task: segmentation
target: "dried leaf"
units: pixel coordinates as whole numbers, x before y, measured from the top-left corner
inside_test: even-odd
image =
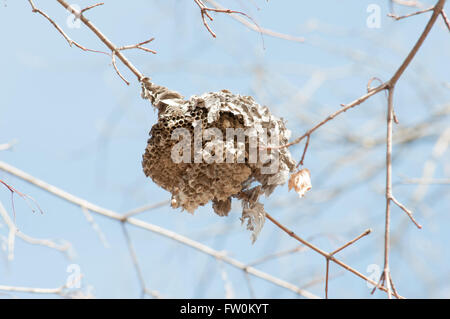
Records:
[[[310,190],[312,187],[311,183],[310,172],[309,170],[305,168],[306,169],[302,169],[295,173],[291,175],[291,176],[288,183],[289,191],[293,188],[294,188],[297,193],[298,193],[300,198],[304,196],[306,192]]]
[[[247,202],[244,207],[242,214],[241,221],[242,225],[247,218],[247,230],[252,231],[252,242],[253,244],[256,240],[264,225],[265,221],[265,212],[263,204],[258,202],[254,204],[249,207],[245,207],[249,203]]]

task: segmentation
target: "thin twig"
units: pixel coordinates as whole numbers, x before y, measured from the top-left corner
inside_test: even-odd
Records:
[[[439,0],[433,9],[433,13],[424,30],[412,49],[401,65],[389,81],[390,86],[394,86],[400,77],[409,65],[412,60],[415,56],[417,52],[422,45],[432,28],[444,6],[445,0]]]
[[[153,297],[158,298],[159,294],[159,293],[147,289],[144,278],[143,273],[140,266],[139,265],[136,253],[132,244],[130,236],[125,224],[124,221],[121,225],[122,229],[132,261],[141,287],[141,298],[143,298],[147,293],[147,291],[151,291],[150,295]]]
[[[86,48],[70,38],[54,20],[50,18],[47,14],[36,7],[32,0],[28,0],[28,1],[32,8],[32,13],[37,13],[41,15],[47,19],[58,31],[61,34],[71,47],[74,45],[84,51],[87,51],[96,53],[100,53],[104,54],[109,55],[108,53],[101,51],[94,50]],[[76,13],[75,16],[77,16]]]
[[[401,76],[409,65],[428,35],[434,24],[437,18],[442,11],[445,0],[439,0],[433,8],[433,13],[424,30],[407,56],[390,80],[380,85],[376,88],[370,89],[371,78],[368,87],[368,93],[351,103],[346,105],[342,105],[343,108],[335,112],[319,123],[300,137],[289,143],[278,147],[279,148],[288,147],[300,143],[305,137],[309,137],[317,129],[340,114],[355,106],[360,104],[375,94],[383,90],[388,90],[387,132],[386,143],[386,197],[385,230],[384,255],[384,269],[379,282],[381,286],[377,284],[374,289],[383,287],[387,293],[390,299],[393,291],[396,298],[400,297],[393,287],[389,266],[390,230],[390,202],[393,197],[392,194],[392,126],[394,121],[398,122],[394,114],[393,99],[393,94],[395,85]],[[411,219],[412,216],[404,205],[400,206],[408,215]],[[326,284],[326,296],[328,292],[328,287]],[[284,228],[286,232],[290,233],[290,231]],[[417,227],[418,224],[412,219]],[[302,158],[305,158],[303,153]],[[386,282],[386,289],[384,286]]]
[[[92,32],[94,32],[97,37],[113,52],[117,55],[117,56],[132,73],[137,77],[139,82],[144,78],[144,75],[127,59],[107,37],[89,20],[77,10],[71,6],[64,0],[57,0],[64,8],[79,18]]]
[[[386,191],[385,195],[386,199],[385,224],[384,249],[384,269],[380,278],[379,283],[381,286],[386,285],[389,300],[391,298],[392,292],[398,299],[399,296],[393,284],[393,281],[391,277],[389,260],[390,248],[390,224],[391,200],[393,200],[392,189],[392,139],[393,133],[394,111],[393,98],[395,85],[413,59],[425,40],[432,28],[444,6],[445,0],[439,0],[433,8],[433,13],[419,38],[401,65],[397,70],[392,77],[386,84],[388,91],[387,125],[386,142]],[[411,219],[412,216],[404,205],[400,206],[408,215]],[[416,225],[418,225],[413,218],[412,220]]]
[[[391,0],[391,3],[394,2],[397,4],[410,7],[420,7],[421,5],[422,4],[418,1],[414,0]]]
[[[395,88],[391,87],[388,92],[387,126],[386,149],[386,202],[385,225],[384,250],[384,269],[382,277],[387,284],[388,296],[389,300],[391,297],[391,288],[390,286],[391,278],[389,266],[390,233],[390,202],[392,195],[392,152],[393,108],[393,92]]]
[[[439,185],[450,185],[450,178],[434,179],[412,178],[410,179],[406,179],[400,182],[402,184],[413,184],[430,185],[434,184]]]
[[[1,144],[0,145],[0,151],[4,151],[9,150],[12,148],[14,148],[12,147],[18,143],[19,142],[15,139],[7,143]]]
[[[238,14],[243,16],[247,18],[253,22],[258,29],[259,30],[260,28],[256,22],[249,16],[245,13],[240,11],[238,11],[222,8],[210,8],[205,5],[202,0],[194,0],[195,4],[196,3],[200,10],[203,23],[206,28],[211,35],[216,39],[216,35],[212,30],[208,24],[206,17],[211,21],[213,21],[213,19],[209,13],[209,12],[224,13],[228,14],[229,15],[234,14]]]
[[[325,290],[325,298],[328,299],[328,293],[329,277],[329,260],[330,262],[329,258],[326,258],[326,267]]]
[[[130,85],[130,82],[126,80],[124,76],[122,75],[117,66],[116,63],[115,57],[116,51],[112,51],[111,56],[111,61],[114,68],[119,77],[128,85]]]
[[[290,290],[299,295],[308,298],[319,298],[319,297],[288,282],[271,275],[252,267],[250,267],[235,259],[227,256],[222,252],[213,249],[203,244],[174,232],[153,224],[148,223],[133,217],[127,218],[125,222],[129,224],[167,238],[171,239],[184,245],[195,249],[203,253],[211,256],[241,270],[249,273],[249,274],[286,289]],[[111,219],[121,222],[124,220],[122,215],[111,210],[103,208],[78,197],[36,178],[4,162],[0,161],[0,169],[48,192],[71,203],[80,207],[84,207],[90,211]]]
[[[441,15],[450,31],[450,25],[443,9],[445,0],[439,0],[433,8],[424,10],[408,15],[410,16],[433,10],[433,13],[423,32],[410,52],[390,80],[373,89],[363,96],[349,104],[345,105],[308,131],[302,136],[290,143],[280,146],[279,148],[287,147],[299,143],[307,136],[307,139],[300,163],[303,163],[311,134],[317,129],[340,114],[355,106],[360,104],[372,96],[384,90],[388,91],[387,131],[386,142],[386,212],[385,216],[384,269],[379,281],[381,285],[377,284],[350,267],[339,261],[332,255],[358,240],[361,236],[350,242],[331,254],[328,254],[299,237],[280,224],[267,213],[267,218],[287,233],[312,249],[326,257],[327,265],[326,296],[328,296],[328,273],[330,260],[360,277],[373,284],[379,289],[387,292],[390,299],[392,292],[396,297],[400,297],[396,291],[391,277],[389,265],[390,231],[390,204],[391,200],[407,213],[414,223],[419,227],[412,217],[412,213],[397,201],[392,194],[392,123],[397,122],[393,105],[393,94],[395,85],[414,57],[428,35],[438,16]],[[139,81],[144,77],[123,55],[119,51],[130,48],[139,48],[139,44],[134,46],[116,47],[82,15],[83,11],[78,12],[72,8],[64,0],[56,0],[68,10],[81,19],[110,49],[114,68],[121,78],[128,83],[118,70],[115,61],[115,54],[136,75]],[[215,38],[215,34],[208,25],[206,19],[213,20],[208,12],[218,12],[230,14],[237,13],[249,17],[244,13],[227,9],[214,9],[206,7],[201,0],[193,0],[200,8],[204,25]],[[135,225],[161,234],[165,232],[158,228],[159,232],[154,230],[155,225],[147,224],[133,218],[125,218],[109,210],[108,217]],[[49,20],[67,40],[71,45],[71,40],[65,34],[48,16],[35,8],[33,2],[29,0],[34,12],[38,12]],[[178,234],[167,234],[163,235],[186,244],[186,238],[181,239]],[[225,261],[223,256],[219,257],[210,251],[210,255],[229,263],[234,264],[230,261]],[[205,248],[200,249],[191,242],[192,245],[188,245],[206,253]],[[252,268],[235,266],[245,271]],[[146,49],[147,53],[153,50]]]
[[[350,103],[342,106],[339,110],[331,114],[326,118],[317,124],[300,137],[287,144],[276,147],[270,147],[273,148],[285,148],[300,143],[304,138],[309,136],[320,127],[333,119],[340,114],[345,112],[350,109],[362,103],[372,96],[387,88],[386,87],[386,84],[383,84],[371,90],[366,94],[357,99]]]
[[[408,55],[389,81],[382,84],[375,88],[371,89],[364,95],[349,104],[341,104],[342,108],[333,113],[310,129],[306,133],[289,143],[282,145],[276,148],[285,148],[300,143],[304,138],[309,136],[316,130],[340,114],[362,103],[372,96],[390,87],[395,85],[398,80],[410,63],[427,36],[435,22],[437,17],[442,9],[445,0],[439,0],[439,1],[434,8],[434,12],[426,26],[425,29]]]
[[[38,245],[54,249],[61,252],[65,254],[67,258],[71,258],[72,245],[66,241],[61,241],[60,244],[52,240],[48,239],[40,239],[32,237],[22,232],[18,229],[13,221],[8,214],[1,202],[0,203],[0,215],[6,224],[9,229],[8,242],[8,260],[13,260],[14,256],[14,249],[15,237],[17,237],[28,243],[32,245]]]
[[[145,51],[148,52],[155,54],[158,53],[155,51],[141,46],[143,45],[151,42],[155,39],[153,38],[150,39],[142,42],[141,42],[137,44],[124,46],[117,48],[117,50],[123,50],[136,49],[140,49]]]
[[[307,152],[310,140],[310,135],[308,135],[305,144],[303,152],[301,159],[297,165],[297,169],[299,166],[303,166],[306,153]]]
[[[42,210],[35,199],[32,197],[26,194],[19,191],[13,187],[2,180],[0,178],[0,184],[3,184],[11,193],[11,202],[13,210],[14,218],[15,219],[16,214],[15,210],[14,199],[14,194],[18,195],[22,198],[32,211],[34,214],[35,210],[33,206],[29,201],[30,199],[38,209],[39,210],[41,214],[44,214]]]
[[[371,229],[367,229],[367,230],[355,238],[351,240],[342,246],[331,253],[332,256],[339,252],[345,248],[351,245],[363,237],[364,237],[370,234],[372,230]]]
[[[273,259],[282,257],[288,255],[306,250],[306,247],[302,245],[300,245],[292,249],[286,250],[281,251],[276,253],[265,256],[255,261],[248,264],[250,266],[255,266]]]
[[[101,242],[105,248],[109,248],[110,246],[108,241],[107,240],[105,235],[90,213],[89,210],[84,207],[81,207],[83,213],[85,217],[90,224],[93,229],[97,234]]]
[[[400,208],[406,213],[411,220],[417,227],[417,228],[421,229],[422,227],[414,218],[412,212],[408,209],[402,204],[393,196],[391,196],[391,200]]]
[[[409,17],[417,15],[431,11],[434,9],[434,6],[426,9],[411,13],[406,15],[400,16],[390,13],[386,15],[390,17],[391,17],[398,21],[399,20]]]
[[[71,296],[88,298],[92,297],[90,294],[86,295],[79,291],[78,290],[78,295],[73,293],[73,291],[69,291],[69,282],[66,282],[65,284],[57,288],[44,288],[30,287],[12,286],[0,285],[0,291],[13,292],[27,293],[40,294],[53,294],[58,295],[62,297],[71,297]],[[82,275],[77,276],[71,284],[77,283],[82,279]]]
[[[249,292],[250,297],[251,299],[255,299],[256,297],[251,281],[249,274],[245,271],[243,272],[245,277]]]
[[[345,269],[375,286],[379,289],[387,292],[386,287],[378,286],[376,282],[365,276],[356,270],[339,260],[314,245],[300,237],[286,227],[280,223],[269,214],[266,211],[266,218],[268,219],[279,228],[292,237],[306,246],[323,256],[328,260],[332,261],[340,266]]]
[[[122,62],[137,78],[139,82],[145,77],[123,54],[120,50],[135,48],[143,50],[147,52],[156,53],[155,51],[140,46],[154,40],[151,39],[132,46],[127,46],[120,48],[116,47],[99,29],[82,14],[88,10],[103,4],[104,3],[100,3],[90,6],[79,11],[74,8],[65,1],[63,0],[57,0],[61,5],[78,19],[84,23],[110,50],[112,54],[100,51],[88,49],[74,41],[66,34],[58,24],[45,13],[36,7],[32,0],[28,0],[32,8],[32,12],[38,13],[47,19],[58,31],[66,40],[70,46],[74,45],[85,51],[101,53],[111,56],[113,67],[117,73],[128,86],[130,84],[120,72],[117,67],[115,59],[116,55]]]
[[[150,39],[134,45],[123,46],[115,49],[116,50],[113,50],[111,54],[112,64],[116,72],[123,81],[128,85],[130,84],[121,73],[118,68],[116,64],[116,60],[115,59],[116,53],[124,50],[135,49],[140,49],[144,51],[156,54],[156,51],[143,47],[141,46],[148,43],[154,40],[154,37]]]
[[[442,9],[440,13],[441,14],[445,24],[447,27],[450,32],[450,21],[446,14],[444,9]]]
[[[333,256],[337,253],[356,242],[357,241],[363,237],[367,236],[371,233],[371,229],[368,229],[360,235],[353,239],[348,242],[339,248],[330,253],[329,256]],[[326,269],[325,288],[325,298],[328,299],[328,295],[329,271],[329,263],[330,259],[328,256],[326,259]]]
[[[408,14],[401,16],[391,13],[387,14],[387,16],[391,17],[398,21],[399,20],[413,16],[428,12],[434,10],[435,6],[422,10],[418,11]],[[450,22],[444,10],[443,7],[440,13],[443,19],[444,23],[449,30],[450,32]]]
[[[92,5],[85,8],[80,11],[81,15],[82,14],[85,12],[98,6],[104,5],[104,3],[99,3]]]
[[[24,287],[10,286],[0,285],[0,291],[15,292],[27,293],[44,294],[51,294],[62,295],[62,293],[63,287],[53,288],[44,288]]]

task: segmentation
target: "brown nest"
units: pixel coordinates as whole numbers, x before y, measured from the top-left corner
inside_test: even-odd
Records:
[[[158,110],[158,121],[151,129],[142,164],[145,175],[151,178],[157,184],[172,194],[172,208],[180,207],[192,213],[199,207],[211,201],[214,212],[221,216],[228,215],[233,197],[242,201],[243,208],[242,221],[248,219],[247,228],[253,231],[254,241],[264,223],[264,206],[257,200],[261,194],[270,195],[275,188],[288,180],[289,175],[296,167],[288,149],[275,146],[287,144],[290,132],[286,128],[283,120],[272,115],[267,107],[259,105],[252,97],[233,94],[226,90],[208,93],[185,100],[180,94],[152,83],[147,77],[142,83],[142,97],[149,100]],[[179,135],[174,139],[174,132],[185,132],[184,142],[187,148],[174,149],[181,140]],[[226,138],[231,129],[240,134],[236,142],[235,137]],[[174,154],[179,155],[184,161],[174,160]],[[208,138],[207,132],[213,132],[215,138]],[[258,154],[256,161],[253,154]]]

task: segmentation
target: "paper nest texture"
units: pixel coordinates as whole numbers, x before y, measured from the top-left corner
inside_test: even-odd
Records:
[[[233,197],[241,201],[243,206],[242,221],[247,220],[247,228],[253,232],[253,240],[255,240],[264,223],[264,207],[257,199],[263,194],[269,196],[277,186],[284,184],[295,167],[295,162],[292,158],[288,149],[274,147],[287,144],[290,133],[282,119],[272,115],[267,107],[259,105],[252,97],[235,94],[225,90],[196,95],[187,100],[178,93],[152,83],[148,77],[142,81],[142,97],[149,100],[158,111],[158,121],[152,127],[142,162],[143,172],[158,185],[172,194],[172,208],[180,207],[192,213],[199,207],[211,201],[214,212],[220,216],[227,216],[230,210]],[[172,150],[180,140],[172,138],[175,129],[184,129],[190,135],[190,161],[175,163],[172,158]],[[245,137],[245,148],[242,138],[240,144],[234,139],[225,139],[229,128],[242,130],[248,133]],[[259,158],[255,161],[248,160],[252,157],[250,150],[256,140],[259,153],[261,147],[266,147],[264,161]],[[222,132],[223,139],[208,139],[203,136],[210,129]],[[213,160],[216,155],[222,155],[223,161]],[[199,139],[195,140],[195,133],[202,132]],[[276,136],[278,145],[270,144]],[[261,141],[258,136],[265,134],[266,138]],[[215,150],[222,150],[221,154]]]

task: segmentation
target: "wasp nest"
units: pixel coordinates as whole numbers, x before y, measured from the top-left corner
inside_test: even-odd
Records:
[[[265,216],[264,206],[257,201],[261,194],[269,195],[279,185],[284,184],[296,166],[287,148],[279,148],[275,146],[287,144],[290,132],[285,128],[284,122],[270,113],[269,109],[256,103],[252,97],[233,94],[226,90],[193,96],[187,101],[178,93],[152,83],[148,77],[142,81],[142,97],[149,100],[158,110],[158,121],[151,129],[147,147],[143,156],[142,164],[145,175],[152,178],[154,182],[172,194],[172,208],[180,207],[192,213],[199,207],[211,201],[214,212],[221,216],[228,215],[233,197],[242,201],[243,209],[242,222],[247,221],[247,228],[253,231],[253,241],[264,224]],[[238,137],[228,138],[230,130],[243,133]],[[179,148],[180,136],[187,140],[182,149]],[[174,158],[174,154],[183,157],[182,161]]]

